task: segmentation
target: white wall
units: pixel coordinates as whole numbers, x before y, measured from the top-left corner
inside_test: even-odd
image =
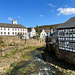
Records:
[[[8,28],[0,27],[0,36],[15,36],[19,34],[17,33],[21,33],[25,36],[28,37],[28,30],[24,28]],[[2,33],[2,34],[1,35],[1,33]],[[7,34],[4,34],[5,33]],[[8,34],[9,33],[11,34]],[[13,35],[13,33],[14,33],[14,34]]]
[[[43,29],[41,33],[40,34],[40,38],[42,39],[46,39],[44,38],[48,35],[47,34],[44,29]]]
[[[33,27],[31,31],[31,32],[28,33],[29,37],[33,38],[31,37],[36,36],[36,31]]]

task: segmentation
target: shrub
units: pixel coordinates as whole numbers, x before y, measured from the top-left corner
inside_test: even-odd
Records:
[[[3,39],[4,38],[0,37],[0,44],[3,43]]]
[[[1,43],[0,45],[1,47],[5,47],[7,45],[5,43]]]

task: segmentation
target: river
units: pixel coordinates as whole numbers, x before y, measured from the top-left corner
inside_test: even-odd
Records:
[[[59,71],[58,71],[53,67],[48,64],[43,60],[41,52],[42,52],[44,48],[39,48],[31,52],[31,56],[33,57],[33,60],[28,62],[24,62],[26,63],[21,66],[17,67],[16,67],[11,71],[9,75],[61,75]],[[36,67],[34,71],[32,72],[31,72],[28,70],[26,70],[27,68],[30,64],[32,64],[36,65]],[[26,73],[18,72],[18,69],[22,68],[23,66],[25,70],[22,72],[27,71],[29,72]]]

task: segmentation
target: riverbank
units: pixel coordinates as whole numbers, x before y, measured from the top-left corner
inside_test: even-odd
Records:
[[[45,62],[49,64],[51,66],[58,70],[60,72],[61,72],[62,75],[75,75],[75,65],[69,63],[65,61],[59,59],[52,54],[51,55],[48,51],[47,53],[46,47],[43,51],[42,55],[44,60],[45,60]]]
[[[43,50],[45,47],[37,47],[36,49],[32,50],[31,50],[30,54],[29,52],[27,56],[31,56],[32,60],[30,60],[24,61],[26,60],[18,62],[17,64],[13,63],[10,67],[9,71],[8,69],[6,75],[60,75],[60,72],[56,71],[56,69],[55,69],[48,64],[44,62],[43,58],[42,60],[42,55],[41,54]]]
[[[48,75],[46,74],[55,75],[75,75],[75,70],[74,65],[72,65],[66,62],[64,62],[60,60],[54,56],[48,53],[47,52],[45,49],[45,47],[41,46],[38,46],[34,47],[27,47],[22,50],[17,50],[14,52],[10,54],[3,57],[1,58],[4,58],[2,62],[5,62],[3,63],[2,63],[4,67],[3,70],[1,70],[0,71],[2,71],[1,73],[1,74],[6,75],[31,75],[31,74],[33,75],[41,73],[40,74],[40,75],[43,74]],[[7,62],[8,62],[8,64],[4,63]],[[9,65],[6,67],[4,66]]]
[[[3,74],[8,75],[7,73],[11,73],[10,72],[17,64],[18,63],[22,61],[27,62],[27,61],[31,61],[33,59],[30,55],[31,51],[35,50],[35,49],[43,46],[37,46],[33,47],[27,47],[20,50],[16,50],[10,53],[11,54],[6,54],[6,55],[0,58],[1,62],[0,60],[0,74],[1,74],[5,75]],[[5,72],[6,72],[6,73],[5,74]]]

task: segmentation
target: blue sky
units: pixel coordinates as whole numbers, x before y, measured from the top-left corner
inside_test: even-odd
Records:
[[[26,27],[35,27],[37,25],[41,26],[42,25],[48,25],[62,23],[68,20],[69,18],[74,17],[75,17],[75,0],[0,0],[0,23],[12,23],[12,19],[16,19],[18,22],[18,24],[21,24],[25,26]]]

